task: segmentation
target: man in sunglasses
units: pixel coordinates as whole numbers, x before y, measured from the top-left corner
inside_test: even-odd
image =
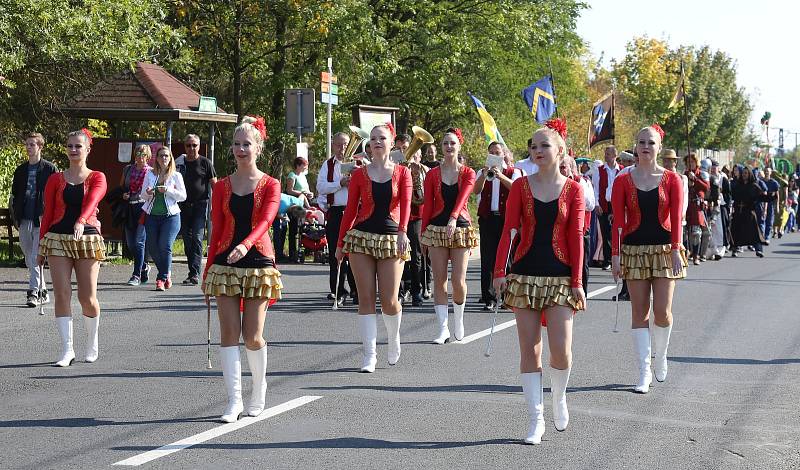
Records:
[[[184,138],[185,153],[176,159],[176,167],[183,177],[187,193],[187,199],[179,204],[181,211],[181,229],[189,270],[188,277],[183,281],[183,285],[197,285],[203,253],[202,242],[206,225],[211,187],[216,183],[217,179],[214,167],[209,159],[200,155],[200,137],[194,134],[189,134]]]

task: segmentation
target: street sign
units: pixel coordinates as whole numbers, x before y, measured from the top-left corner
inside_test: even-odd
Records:
[[[324,82],[331,83],[338,83],[338,81],[337,76],[332,74],[328,72],[321,72],[321,82],[326,83]]]
[[[321,85],[321,92],[324,93],[330,93],[331,91],[331,84],[327,82],[322,82]]]
[[[321,102],[325,104],[338,105],[338,95],[331,94],[329,93],[323,93],[319,96],[321,96]]]
[[[285,129],[287,133],[306,134],[314,133],[316,129],[315,110],[315,91],[312,87],[302,89],[285,89],[285,96],[286,112],[285,119]]]
[[[330,89],[330,93],[334,95],[338,95],[338,85],[334,83],[335,84],[331,84],[329,88]]]

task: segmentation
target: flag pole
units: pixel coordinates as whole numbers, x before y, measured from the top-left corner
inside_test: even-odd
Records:
[[[685,130],[687,142],[687,155],[691,154],[690,136],[689,131],[688,108],[686,92],[685,87],[685,78],[684,63],[681,59],[681,88],[684,108],[684,112]]]
[[[557,103],[557,97],[555,81],[553,71],[551,60],[548,55],[548,62],[551,82],[553,90],[553,100],[555,107],[555,112],[556,118],[559,118],[559,109]]]

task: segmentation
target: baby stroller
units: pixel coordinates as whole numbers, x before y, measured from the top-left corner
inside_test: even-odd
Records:
[[[318,207],[311,207],[305,211],[305,215],[301,220],[299,229],[300,237],[299,262],[304,264],[306,256],[312,255],[314,263],[328,264],[328,253],[324,213]]]

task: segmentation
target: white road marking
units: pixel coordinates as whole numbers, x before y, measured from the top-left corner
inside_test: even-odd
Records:
[[[127,466],[138,466],[157,459],[221,436],[258,422],[302,406],[322,398],[321,396],[303,396],[264,410],[258,417],[245,417],[233,423],[228,423],[158,448],[115,463],[112,465]]]
[[[470,335],[465,336],[462,340],[453,342],[456,344],[466,344],[489,335],[491,331],[491,328],[489,328]],[[609,285],[598,289],[587,294],[587,299],[594,297],[601,294],[615,289],[616,285]],[[496,325],[494,329],[495,333],[516,325],[516,320],[512,320]]]

